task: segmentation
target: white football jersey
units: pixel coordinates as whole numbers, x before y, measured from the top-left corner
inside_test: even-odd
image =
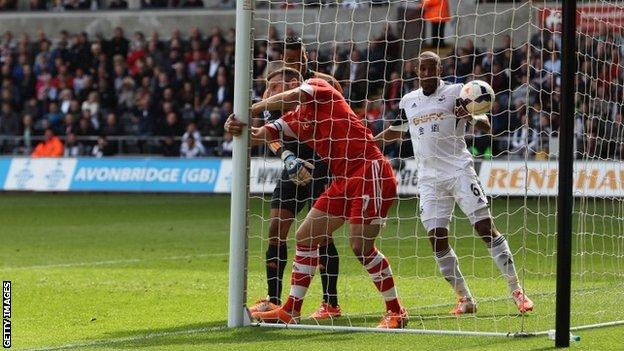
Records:
[[[401,118],[393,123],[392,130],[409,131],[411,136],[415,159],[418,163],[418,179],[430,178],[443,179],[452,177],[459,171],[473,166],[473,160],[465,141],[466,120],[457,118],[454,112],[456,101],[463,86],[462,84],[449,84],[440,80],[439,86],[435,92],[427,97],[420,88],[407,94],[400,101]]]

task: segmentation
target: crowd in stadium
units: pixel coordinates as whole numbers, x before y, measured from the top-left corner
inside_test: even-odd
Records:
[[[49,129],[64,140],[67,146],[79,143],[76,148],[64,148],[70,155],[90,153],[98,143],[107,155],[119,152],[160,153],[172,156],[227,155],[231,148],[231,141],[226,135],[224,141],[202,144],[201,136],[224,138],[223,119],[232,112],[233,52],[234,32],[230,30],[224,32],[217,28],[207,35],[194,28],[189,37],[183,38],[176,29],[168,40],[162,40],[154,33],[148,37],[138,32],[127,38],[122,28],[117,28],[112,38],[89,38],[86,33],[68,33],[62,30],[56,38],[48,38],[42,31],[35,39],[24,35],[15,39],[9,31],[2,36],[0,57],[2,85],[1,89],[0,136],[22,136],[18,144],[6,140],[0,145],[2,153],[29,154],[36,144],[32,138]],[[138,142],[119,145],[119,141],[107,142],[108,136],[138,136]],[[145,137],[163,136],[162,143],[154,144]],[[181,138],[182,146],[174,139]],[[92,135],[92,141],[83,139]]]
[[[127,0],[109,0],[105,1],[101,0],[29,0],[27,10],[34,11],[57,11],[90,10],[110,9],[115,10],[130,8]],[[204,0],[140,0],[140,9],[180,8],[193,8],[204,7]],[[0,0],[0,11],[14,11],[18,9],[18,0]],[[224,0],[223,3],[234,4]]]
[[[215,27],[207,34],[194,27],[186,37],[175,29],[166,40],[157,34],[129,33],[118,27],[111,38],[90,37],[85,33],[68,33],[62,30],[52,38],[41,32],[32,38],[25,34],[15,37],[8,31],[0,39],[0,136],[18,136],[18,142],[0,138],[0,154],[31,154],[44,130],[49,129],[65,143],[64,155],[112,155],[118,153],[158,153],[169,156],[230,155],[233,139],[223,131],[223,121],[232,111],[233,98],[234,30]],[[468,39],[443,61],[445,81],[465,82],[471,79],[481,79],[491,82],[497,96],[492,113],[493,137],[477,135],[470,143],[473,154],[489,156],[509,152],[523,157],[525,151],[537,157],[547,157],[549,137],[557,130],[559,114],[560,37],[547,29],[533,35],[530,46],[513,47],[510,37],[501,48],[479,50]],[[417,86],[414,62],[400,59],[400,41],[389,25],[364,47],[346,43],[319,52],[312,45],[308,47],[309,68],[333,75],[341,83],[346,98],[374,132],[379,132],[387,121],[397,117],[399,99]],[[622,144],[621,117],[622,77],[618,39],[604,29],[598,35],[604,40],[582,40],[581,71],[578,80],[579,100],[578,133],[588,136],[577,145],[592,155],[605,157],[619,151],[615,146]],[[272,29],[267,40],[256,41],[253,72],[255,100],[260,98],[268,63],[280,59],[283,42]],[[291,29],[287,36],[297,36]],[[410,147],[402,147],[403,152],[409,152]]]

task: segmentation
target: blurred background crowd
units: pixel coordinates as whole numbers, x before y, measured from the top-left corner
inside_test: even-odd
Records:
[[[184,36],[177,28],[165,37],[119,27],[111,37],[89,36],[86,32],[72,33],[62,30],[57,33],[40,32],[33,37],[5,32],[0,39],[0,154],[48,155],[46,149],[35,150],[40,139],[62,147],[53,156],[105,156],[119,154],[157,154],[176,157],[227,156],[231,154],[232,137],[223,131],[224,120],[233,111],[234,29],[214,26],[208,33],[192,27]],[[464,83],[473,79],[481,79],[491,83],[496,93],[492,116],[493,134],[487,135],[469,133],[468,141],[473,155],[483,157],[549,158],[556,148],[559,113],[561,60],[561,40],[558,27],[535,32],[528,43],[516,47],[508,36],[502,46],[480,49],[470,40],[429,36],[423,47],[438,49],[443,57],[443,80]],[[307,44],[308,68],[332,75],[339,81],[350,104],[375,134],[398,116],[398,102],[403,95],[418,87],[414,62],[400,58],[401,40],[395,28],[388,25],[364,45],[344,42],[322,47],[313,42]],[[621,157],[624,138],[622,119],[624,75],[620,58],[624,53],[624,38],[603,25],[596,34],[579,36],[579,72],[577,76],[576,120],[577,150],[586,157]],[[299,36],[292,28],[280,36],[275,28],[270,28],[267,38],[255,41],[253,68],[253,100],[261,98],[269,62],[281,60],[285,38]],[[99,2],[88,0],[41,1],[30,0],[31,9],[52,9],[58,5],[89,9],[101,7]],[[141,5],[147,7],[172,6],[183,7],[204,6],[201,0],[162,1],[142,0]],[[408,156],[412,152],[407,139],[403,146],[386,149],[387,154]],[[0,1],[0,9],[14,9],[17,1]],[[127,2],[112,0],[107,5],[124,7]]]

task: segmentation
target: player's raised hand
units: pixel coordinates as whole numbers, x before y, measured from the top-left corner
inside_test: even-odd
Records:
[[[454,112],[457,117],[461,119],[467,119],[468,121],[472,119],[472,116],[465,107],[462,103],[457,103],[454,109]]]
[[[224,126],[224,130],[234,136],[240,136],[244,127],[246,124],[236,119],[236,116],[232,113],[227,119]]]
[[[282,158],[284,162],[285,168],[289,176],[290,180],[299,186],[306,185],[311,182],[313,178],[310,172],[314,167],[312,164],[298,157],[293,153],[287,150],[282,153]]]

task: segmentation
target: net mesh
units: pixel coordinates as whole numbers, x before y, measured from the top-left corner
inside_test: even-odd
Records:
[[[481,239],[477,236],[465,215],[456,208],[449,227],[450,243],[458,256],[461,270],[479,306],[478,313],[459,317],[448,314],[456,302],[453,291],[440,273],[420,216],[417,189],[417,163],[413,158],[411,137],[382,151],[392,162],[399,184],[399,195],[376,244],[390,261],[401,300],[410,313],[410,329],[504,332],[534,332],[552,329],[554,321],[556,256],[557,161],[561,64],[560,1],[545,5],[521,1],[449,1],[449,19],[437,25],[422,17],[421,3],[402,1],[256,1],[254,28],[253,95],[257,102],[265,93],[267,72],[284,63],[284,41],[299,36],[305,45],[309,69],[331,75],[340,83],[347,102],[374,135],[380,132],[399,116],[400,97],[419,87],[414,59],[424,50],[434,50],[442,59],[442,79],[450,83],[464,83],[477,79],[489,82],[497,95],[490,115],[492,133],[482,133],[467,127],[466,142],[490,205],[491,214],[499,231],[508,239],[521,284],[537,306],[530,314],[520,314],[512,301],[505,280]],[[624,276],[624,190],[622,102],[624,98],[622,61],[624,5],[621,1],[578,1],[578,66],[575,123],[575,179],[572,326],[624,320],[624,313],[616,307]],[[282,175],[283,162],[264,147],[252,149],[249,223],[248,298],[262,298],[267,295],[266,253],[269,248],[268,233],[272,231],[272,212],[288,194],[271,194]],[[336,294],[343,313],[341,318],[325,320],[302,319],[303,324],[374,327],[384,311],[383,301],[350,248],[346,225],[332,234],[341,260]],[[279,230],[288,232],[287,254],[278,255],[280,260],[287,260],[283,282],[282,302],[289,295],[291,262],[295,252],[294,233],[310,207],[304,206],[287,230],[290,221],[281,220]],[[304,317],[318,308],[323,294],[319,272],[308,291],[302,313]],[[305,205],[309,200],[297,190],[295,202]],[[266,122],[260,118],[253,121],[257,127]]]

